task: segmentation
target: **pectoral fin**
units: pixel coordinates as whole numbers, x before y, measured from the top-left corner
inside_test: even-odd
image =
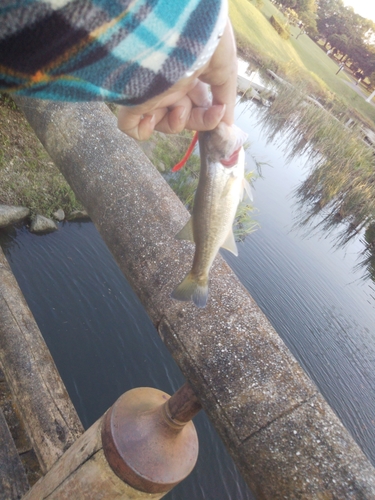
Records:
[[[235,144],[234,145],[233,150],[235,150],[243,146],[248,136],[248,134],[242,130],[237,126],[233,124],[232,127],[232,131],[235,136],[236,140]]]
[[[253,197],[251,189],[251,187],[248,181],[244,178],[243,181],[241,197],[240,196],[241,201],[245,200],[246,198],[250,200],[251,201],[253,201]]]
[[[192,217],[191,217],[185,226],[176,234],[175,238],[181,240],[185,240],[189,241],[194,242],[193,230],[193,226]]]
[[[238,256],[238,251],[233,232],[233,230],[231,229],[228,234],[226,239],[222,245],[222,249],[223,248],[231,252],[236,256]]]

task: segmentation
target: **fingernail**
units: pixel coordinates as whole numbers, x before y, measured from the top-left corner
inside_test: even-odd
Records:
[[[153,129],[155,125],[155,121],[156,119],[154,113],[152,116],[151,114],[151,117],[149,121],[149,124]]]
[[[184,106],[179,116],[179,120],[182,121],[184,121],[186,117],[187,111],[187,110]]]
[[[223,104],[222,106],[222,110],[220,114],[220,118],[222,118],[224,116],[226,109],[226,104]]]

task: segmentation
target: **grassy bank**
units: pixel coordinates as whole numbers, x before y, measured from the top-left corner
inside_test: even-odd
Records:
[[[81,207],[68,184],[53,163],[24,117],[11,100],[4,95],[0,95],[0,204],[25,206],[31,209],[33,215],[37,213],[49,216],[59,208],[63,209],[67,214]]]
[[[271,69],[295,85],[302,85],[330,106],[334,99],[338,107],[350,109],[355,114],[370,125],[375,126],[375,107],[368,103],[351,88],[350,84],[353,80],[347,73],[341,72],[336,76],[338,65],[326,55],[324,51],[305,34],[297,38],[300,31],[297,27],[290,26],[292,37],[288,40],[283,40],[270,24],[269,19],[272,15],[283,16],[269,0],[263,0],[263,6],[259,10],[251,0],[230,0],[230,15],[236,35],[240,53],[244,54],[246,58],[254,61],[262,67]]]

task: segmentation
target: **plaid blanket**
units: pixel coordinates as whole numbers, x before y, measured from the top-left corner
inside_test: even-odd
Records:
[[[84,101],[103,100],[129,105],[139,104],[164,91],[185,75],[197,62],[218,28],[218,20],[227,0],[0,0],[0,90],[37,98],[70,101]]]

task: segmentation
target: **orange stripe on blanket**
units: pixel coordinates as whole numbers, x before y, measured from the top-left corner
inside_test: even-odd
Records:
[[[33,83],[36,83],[47,82],[51,79],[49,75],[39,70],[35,74],[30,77],[30,81]]]

